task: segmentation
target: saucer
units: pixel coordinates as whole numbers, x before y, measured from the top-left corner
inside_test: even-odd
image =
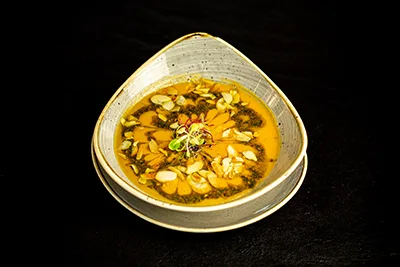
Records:
[[[128,210],[137,216],[149,222],[165,228],[186,232],[205,233],[226,231],[236,229],[256,222],[268,216],[279,209],[291,199],[299,189],[303,182],[307,169],[308,163],[307,154],[291,175],[280,184],[260,197],[254,200],[236,207],[207,213],[175,211],[152,205],[130,194],[110,178],[99,164],[94,152],[92,142],[92,147],[91,151],[93,163],[100,180],[109,193],[123,206]]]

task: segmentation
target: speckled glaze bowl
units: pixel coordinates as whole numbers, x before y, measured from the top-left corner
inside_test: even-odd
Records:
[[[232,46],[223,40],[205,33],[192,33],[175,40],[153,56],[131,75],[114,94],[104,108],[99,117],[94,130],[92,143],[93,151],[93,162],[97,172],[103,183],[112,195],[123,205],[139,216],[149,221],[168,228],[179,230],[197,232],[212,232],[232,229],[248,224],[266,216],[276,210],[292,197],[302,183],[307,167],[306,149],[307,145],[307,137],[304,125],[299,115],[289,100],[270,78],[245,56]],[[120,118],[127,108],[139,101],[142,97],[163,87],[184,81],[189,78],[197,75],[218,81],[226,79],[238,82],[255,93],[259,98],[263,100],[273,113],[279,126],[281,145],[280,153],[275,166],[266,178],[248,194],[240,198],[219,205],[194,207],[168,203],[153,198],[142,191],[130,181],[119,166],[114,149],[114,134]]]

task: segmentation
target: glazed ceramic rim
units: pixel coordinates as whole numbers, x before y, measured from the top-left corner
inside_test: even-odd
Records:
[[[110,177],[125,190],[131,194],[151,204],[168,209],[189,212],[202,212],[215,211],[229,208],[240,205],[246,202],[253,200],[269,191],[284,180],[294,171],[306,154],[306,150],[308,143],[307,134],[303,123],[300,116],[291,102],[273,81],[256,65],[247,57],[234,47],[222,39],[203,32],[195,32],[181,37],[172,42],[160,50],[137,69],[118,89],[109,100],[102,111],[95,125],[93,136],[94,151],[100,164]],[[234,51],[256,70],[271,86],[279,95],[286,104],[294,117],[301,133],[301,149],[299,154],[292,164],[283,175],[270,184],[254,193],[238,199],[225,203],[209,206],[197,206],[195,207],[179,205],[161,201],[156,199],[133,187],[129,184],[112,169],[107,162],[101,151],[99,143],[99,137],[100,126],[105,114],[108,109],[125,87],[128,84],[133,80],[140,71],[152,62],[163,53],[180,42],[196,36],[212,38],[222,43]]]
[[[182,232],[203,233],[223,232],[224,231],[232,230],[246,226],[261,220],[270,215],[278,210],[288,202],[297,192],[301,186],[304,180],[307,171],[308,165],[308,159],[307,154],[305,154],[303,164],[303,168],[299,178],[294,188],[290,192],[282,201],[278,203],[272,208],[259,215],[248,220],[240,223],[220,227],[208,228],[196,228],[177,226],[172,224],[164,223],[160,221],[153,219],[142,213],[138,210],[131,206],[116,193],[111,187],[101,172],[99,164],[97,158],[93,149],[93,141],[92,144],[91,151],[93,164],[97,174],[106,190],[123,206],[128,210],[137,216],[149,222],[162,227]]]

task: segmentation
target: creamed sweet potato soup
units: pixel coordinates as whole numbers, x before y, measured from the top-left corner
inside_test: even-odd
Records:
[[[186,82],[163,88],[145,97],[128,109],[121,119],[115,137],[115,150],[121,167],[130,180],[145,192],[154,198],[170,203],[195,206],[214,205],[232,200],[244,194],[268,175],[279,155],[280,145],[277,122],[267,106],[259,100],[255,94],[237,83],[219,82],[202,78],[193,78]]]

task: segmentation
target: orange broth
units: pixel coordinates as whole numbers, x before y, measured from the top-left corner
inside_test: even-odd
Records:
[[[151,197],[169,203],[196,206],[214,205],[230,201],[244,195],[268,175],[274,166],[280,151],[279,128],[271,111],[254,93],[236,83],[225,83],[204,79],[199,79],[163,88],[145,97],[128,109],[122,117],[115,134],[115,149],[120,166],[132,182]]]

